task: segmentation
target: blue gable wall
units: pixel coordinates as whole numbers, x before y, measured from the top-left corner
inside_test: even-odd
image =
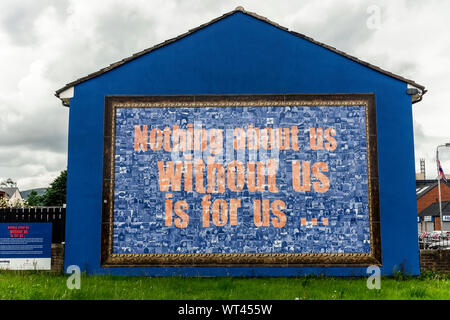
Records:
[[[407,273],[419,274],[416,213],[414,154],[411,98],[406,93],[406,83],[384,75],[319,46],[245,14],[237,12],[199,31],[90,80],[76,85],[70,108],[66,247],[66,267],[75,264],[90,273],[101,273],[145,275],[297,275],[311,273],[321,273],[339,275],[365,275],[365,268],[142,268],[100,268],[100,238],[102,194],[102,170],[104,99],[105,95],[196,94],[358,93],[375,93],[377,101],[377,116],[383,274],[391,274],[394,268],[403,268]]]

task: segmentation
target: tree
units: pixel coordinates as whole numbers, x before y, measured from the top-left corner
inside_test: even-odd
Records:
[[[8,201],[8,207],[13,208],[22,208],[24,207],[24,203],[21,199],[17,199],[13,201]]]
[[[23,202],[19,199],[14,200],[16,201],[9,200],[5,197],[4,197],[0,199],[0,208],[19,208],[23,207]],[[17,187],[17,183],[13,180],[11,178],[7,178],[7,179],[0,182],[0,189],[3,188],[15,188]]]
[[[0,200],[0,208],[7,208],[8,206],[8,202],[5,197],[1,197]]]
[[[46,191],[42,197],[41,203],[45,206],[61,206],[66,203],[66,196],[67,174],[67,170],[63,170],[60,174],[50,185],[50,186]]]
[[[28,196],[26,201],[26,205],[31,207],[40,206],[42,201],[42,197],[38,195],[38,193],[34,190],[32,190]]]
[[[0,183],[0,187],[6,187],[8,188],[13,187],[17,187],[17,183],[10,178],[7,178],[7,179],[1,182]]]

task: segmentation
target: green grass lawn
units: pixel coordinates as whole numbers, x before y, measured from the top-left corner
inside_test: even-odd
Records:
[[[365,278],[354,279],[342,278],[314,277],[279,278],[196,278],[166,277],[162,278],[107,276],[82,276],[80,290],[69,290],[66,286],[67,277],[63,275],[57,275],[41,272],[24,272],[0,271],[0,299],[161,299],[165,300],[190,299],[286,299],[290,300],[321,299],[450,299],[450,275],[430,273],[415,278],[411,277],[406,277],[400,274],[392,278],[381,278],[381,290],[367,290]]]

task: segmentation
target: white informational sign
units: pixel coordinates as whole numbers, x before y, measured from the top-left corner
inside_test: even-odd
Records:
[[[52,227],[52,223],[0,223],[0,270],[51,270],[51,251]]]
[[[450,222],[450,216],[449,215],[445,215],[442,217],[444,222]]]
[[[424,221],[427,222],[432,222],[433,221],[433,217],[431,216],[424,216]]]
[[[51,270],[51,258],[30,258],[32,259],[24,258],[13,258],[11,259],[0,259],[0,270]]]

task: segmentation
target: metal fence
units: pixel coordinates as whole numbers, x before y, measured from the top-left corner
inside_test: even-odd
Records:
[[[427,249],[446,250],[450,250],[450,232],[448,231],[434,231],[432,232],[428,232],[420,233],[419,236],[419,245],[420,249]]]
[[[66,212],[66,208],[60,207],[38,207],[34,208],[0,208],[0,223],[13,223],[28,222],[32,223],[43,222],[52,222],[52,243],[60,243],[65,242],[65,230]]]

